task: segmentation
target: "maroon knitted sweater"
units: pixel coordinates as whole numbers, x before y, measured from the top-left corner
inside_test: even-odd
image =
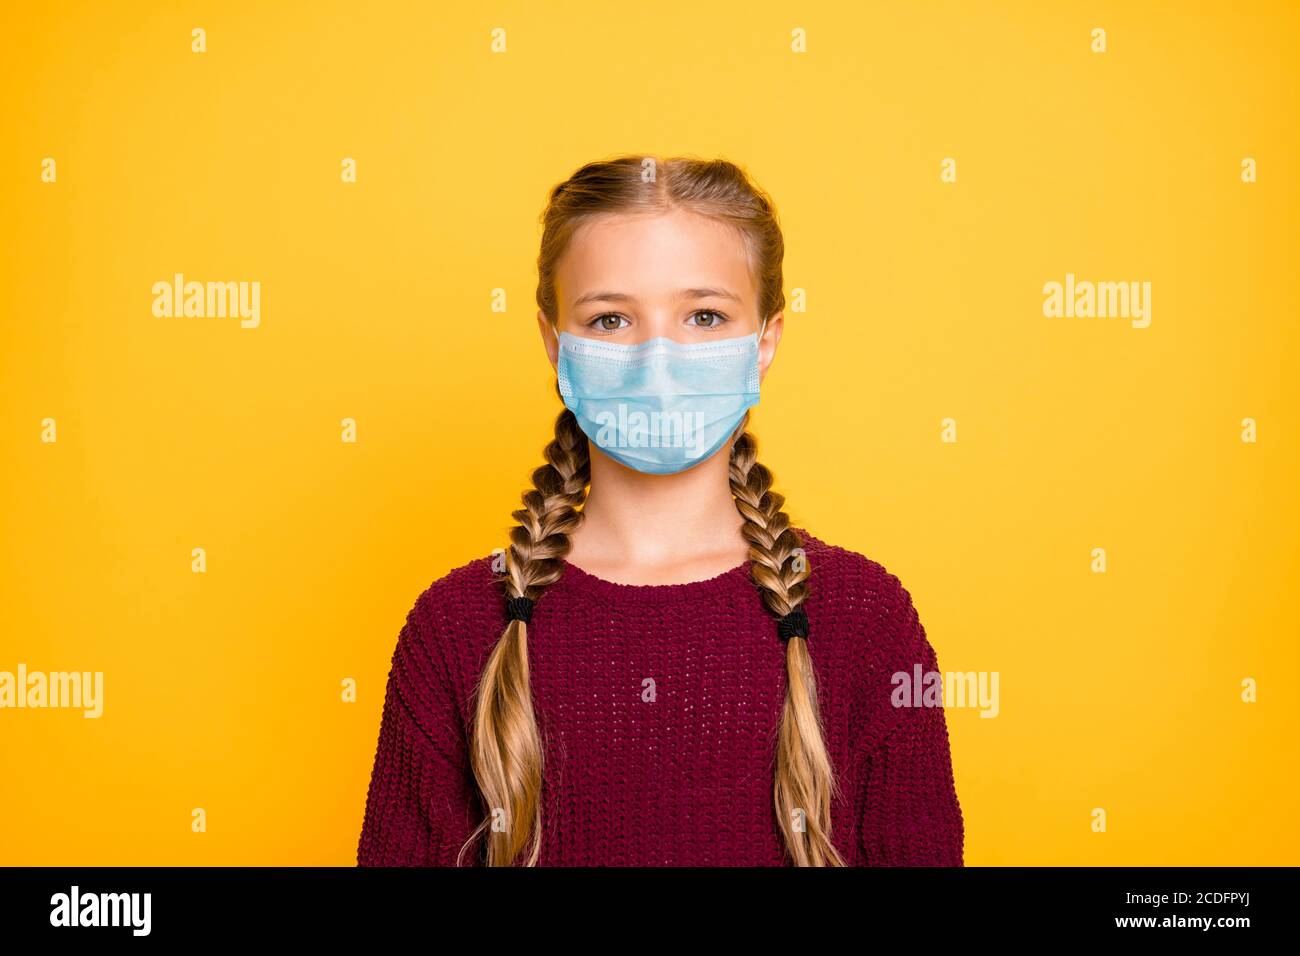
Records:
[[[785,654],[774,617],[764,609],[746,563],[708,580],[672,585],[625,585],[598,578],[566,562],[563,576],[538,598],[527,634],[532,693],[545,750],[540,866],[788,866],[773,799],[776,733],[786,690]],[[906,589],[880,563],[796,531],[802,536],[811,573],[805,607],[810,623],[808,649],[816,670],[824,736],[840,790],[831,805],[832,841],[848,865],[963,865],[964,826],[954,781],[943,707],[894,706],[895,674],[938,671],[937,659]],[[460,846],[484,816],[467,758],[475,687],[488,653],[506,626],[505,595],[486,556],[452,571],[424,590],[409,613],[393,655],[357,857],[359,866],[454,866]],[[479,863],[480,836],[461,862]]]

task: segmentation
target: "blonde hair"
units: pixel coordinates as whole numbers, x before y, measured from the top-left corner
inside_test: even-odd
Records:
[[[555,268],[578,225],[605,213],[660,212],[683,207],[733,225],[740,232],[758,288],[760,317],[770,317],[784,308],[782,264],[785,246],[772,201],[731,161],[626,155],[585,165],[552,190],[542,217],[543,233],[538,261],[537,305],[553,324],[556,320]],[[531,697],[525,620],[511,619],[490,654],[478,683],[470,761],[488,814],[461,848],[461,856],[482,832],[488,832],[484,862],[491,866],[536,865],[542,844],[541,796],[544,750]],[[789,860],[798,866],[844,866],[831,840],[830,807],[839,790],[823,736],[814,669],[804,636],[786,639],[787,690],[778,731],[773,806]],[[590,477],[588,439],[567,407],[556,419],[554,439],[544,449],[545,464],[535,470],[512,529],[502,582],[508,598],[535,600],[561,576],[572,532],[579,526]],[[802,606],[810,573],[800,540],[783,509],[785,497],[772,490],[773,474],[760,463],[746,413],[731,439],[729,482],[749,547],[750,575],[767,610],[778,619]]]

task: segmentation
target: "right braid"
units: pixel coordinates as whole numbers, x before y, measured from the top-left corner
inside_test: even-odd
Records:
[[[797,866],[844,866],[842,858],[831,842],[831,801],[839,789],[825,744],[820,718],[815,673],[805,637],[796,636],[786,640],[787,691],[778,732],[774,794],[776,814],[789,855]],[[784,496],[771,490],[773,476],[769,469],[757,461],[757,442],[747,430],[748,411],[737,428],[731,451],[730,483],[736,506],[744,519],[742,534],[749,543],[750,576],[759,589],[764,606],[779,619],[800,607],[807,595],[809,571],[806,560],[793,560],[802,556],[802,542],[784,511]]]
[[[481,831],[490,828],[486,856],[488,866],[512,866],[528,843],[526,866],[536,866],[540,850],[543,747],[531,695],[527,649],[527,626],[524,620],[511,619],[491,652],[479,681],[471,754],[473,771],[488,814],[461,848],[461,856]],[[589,441],[567,407],[555,420],[555,437],[543,451],[547,462],[532,473],[533,487],[522,496],[524,507],[511,514],[519,524],[511,530],[503,580],[509,597],[535,601],[548,586],[561,578],[564,557],[570,552],[570,535],[579,525],[590,479]]]
[[[519,524],[510,531],[511,546],[507,558],[507,579],[511,597],[525,597],[535,601],[544,588],[558,580],[562,572],[561,560],[570,550],[569,535],[581,524],[582,515],[578,508],[585,500],[590,479],[589,442],[572,412],[565,408],[556,419],[554,438],[543,451],[548,464],[539,467],[532,474],[533,487],[523,495],[524,507],[511,514]]]

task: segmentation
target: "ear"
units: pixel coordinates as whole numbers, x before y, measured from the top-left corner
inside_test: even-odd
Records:
[[[543,312],[539,310],[537,314],[538,324],[550,363],[553,368],[557,368],[559,347],[558,334]]]
[[[760,384],[766,374],[769,366],[774,358],[783,330],[783,312],[779,312],[768,319],[762,335],[758,341],[759,353]]]

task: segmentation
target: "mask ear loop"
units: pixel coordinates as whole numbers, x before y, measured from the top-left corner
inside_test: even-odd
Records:
[[[562,345],[560,334],[555,323],[548,321],[547,325],[551,330],[556,343],[557,353],[557,357]]]

